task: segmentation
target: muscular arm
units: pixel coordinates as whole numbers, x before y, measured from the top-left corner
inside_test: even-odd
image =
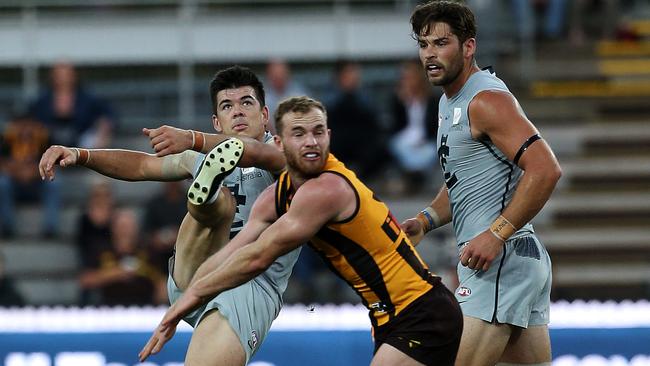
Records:
[[[166,125],[155,129],[143,129],[144,134],[150,138],[152,146],[159,156],[163,156],[173,153],[200,148],[201,152],[207,153],[218,144],[231,137],[235,137],[244,142],[244,154],[238,165],[244,167],[256,167],[273,172],[279,172],[284,169],[286,161],[284,156],[276,146],[272,144],[267,144],[252,138],[238,135],[210,134],[196,131],[180,129]],[[204,140],[202,144],[199,141]]]
[[[221,142],[228,138],[233,137],[240,139],[244,144],[244,153],[238,165],[242,167],[257,167],[271,172],[278,173],[284,169],[286,162],[284,155],[274,144],[270,144],[264,143],[249,137],[236,135],[214,134],[205,134],[206,143],[203,149],[205,153]]]
[[[512,162],[521,147],[530,137],[538,133],[532,123],[528,120],[514,97],[508,93],[499,91],[485,91],[478,94],[469,105],[469,113],[473,137],[478,139],[489,138],[495,145]],[[550,148],[544,140],[537,140],[520,157],[518,165],[524,172],[518,183],[512,199],[501,214],[511,225],[513,230],[519,229],[533,218],[547,201],[561,175],[561,170],[557,161]],[[503,236],[488,229],[471,240],[463,249],[460,259],[461,264],[470,268],[487,270],[503,248]],[[498,217],[499,227],[505,227],[503,219]]]
[[[228,289],[235,287],[253,278],[268,268],[275,259],[297,247],[308,240],[328,222],[341,220],[349,217],[356,210],[356,201],[354,191],[343,178],[333,174],[325,173],[307,182],[298,189],[288,212],[276,220],[275,213],[274,190],[268,189],[260,195],[243,230],[233,241],[233,245],[228,244],[225,249],[232,251],[225,261],[221,261],[226,255],[219,252],[211,257],[198,271],[205,274],[199,279],[193,279],[192,283],[180,298],[170,308],[150,339],[138,355],[142,362],[151,354],[158,353],[167,341],[172,338],[177,325],[181,318],[209,299]],[[255,228],[249,229],[251,225]]]
[[[96,171],[103,175],[122,180],[131,181],[142,181],[146,180],[165,181],[181,180],[191,176],[191,168],[188,163],[183,164],[183,160],[189,161],[193,161],[192,156],[196,157],[196,153],[189,152],[160,158],[150,154],[134,151],[109,149],[111,150],[91,150],[91,159],[85,166],[88,168]]]
[[[529,138],[539,132],[526,117],[517,101],[511,94],[497,91],[486,91],[477,95],[469,105],[469,115],[472,122],[472,134],[479,138],[486,136],[494,143],[496,147],[506,155],[510,161],[513,161],[522,144]],[[529,222],[538,213],[549,198],[561,174],[560,166],[549,146],[544,140],[540,139],[532,144],[521,156],[517,164],[524,172],[518,184],[513,197],[502,213],[517,229]]]
[[[212,297],[226,290],[237,286],[255,277],[267,269],[276,259],[301,245],[310,239],[325,225],[329,222],[346,218],[353,213],[356,206],[353,189],[341,177],[331,174],[323,174],[318,178],[313,179],[307,182],[296,192],[289,210],[265,230],[261,234],[254,242],[237,250],[218,268],[194,283],[190,289],[197,296],[203,298]],[[271,200],[267,205],[275,205]]]
[[[107,149],[98,149],[94,150],[88,150],[89,156],[84,166],[106,176],[127,181],[142,181],[146,180],[165,181],[180,180],[191,176],[191,170],[198,153],[189,151],[178,154],[162,157],[131,150]],[[39,164],[39,170],[43,179],[53,180],[55,176],[55,166],[66,167],[80,164],[78,150],[61,146],[51,146],[43,155]]]

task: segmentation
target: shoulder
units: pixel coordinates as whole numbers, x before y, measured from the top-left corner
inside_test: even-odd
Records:
[[[262,213],[262,217],[276,217],[276,199],[275,194],[276,182],[267,187],[258,195],[253,204],[253,211],[258,214]],[[252,213],[250,217],[254,217]]]
[[[275,182],[268,186],[261,192],[256,201],[270,201],[274,202],[275,200],[275,194],[277,186],[277,182]]]
[[[483,90],[476,94],[470,103],[468,108],[472,121],[488,121],[509,115],[509,113],[516,112],[520,109],[519,105],[516,99],[509,91],[501,90]]]
[[[304,183],[299,189],[296,195],[297,196],[299,191],[301,196],[309,196],[312,200],[329,204],[334,205],[338,203],[346,203],[355,195],[353,187],[345,177],[335,172],[325,171],[316,178],[313,178]]]

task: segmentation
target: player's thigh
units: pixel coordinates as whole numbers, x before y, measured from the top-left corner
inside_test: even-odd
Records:
[[[512,331],[511,326],[504,324],[493,324],[480,319],[464,316],[463,332],[455,365],[460,366],[493,366],[498,362],[502,354],[508,343]]]
[[[395,365],[408,366],[421,366],[425,365],[421,363],[408,356],[404,353],[389,344],[383,343],[379,348],[375,354],[371,362],[370,366],[391,366]]]
[[[551,362],[551,351],[549,331],[546,325],[531,326],[526,329],[521,328],[514,330],[501,359],[502,362],[514,364],[542,364],[546,362]]]
[[[204,316],[200,322],[194,330],[188,349],[185,361],[185,366],[241,366],[245,365],[246,356],[240,341],[238,337],[228,322],[217,310],[213,310]]]

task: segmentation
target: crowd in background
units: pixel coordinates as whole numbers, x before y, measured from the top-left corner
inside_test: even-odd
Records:
[[[79,260],[79,305],[137,305],[166,303],[166,285],[168,265],[179,226],[186,211],[185,186],[181,183],[165,183],[159,193],[150,197],[144,207],[136,208],[118,204],[108,180],[96,180],[91,184],[75,227],[75,246]],[[333,134],[331,151],[353,168],[362,179],[379,184],[386,184],[397,194],[415,193],[423,183],[425,176],[435,174],[435,132],[427,121],[437,114],[437,105],[416,59],[406,61],[399,67],[399,75],[390,103],[390,124],[382,123],[362,83],[362,66],[355,61],[341,60],[334,67],[331,90],[323,96]],[[106,101],[92,94],[79,80],[75,66],[62,62],[51,66],[49,82],[37,99],[5,125],[2,135],[2,171],[0,175],[2,204],[0,220],[1,235],[5,239],[21,240],[16,233],[16,211],[24,203],[43,207],[40,239],[70,240],[58,232],[60,215],[65,203],[61,201],[61,190],[78,188],[60,185],[59,180],[41,181],[37,167],[41,154],[52,144],[93,148],[119,148],[120,136],[114,136],[118,120],[114,108]],[[301,302],[343,302],[350,299],[343,294],[338,298],[322,294],[340,294],[341,291],[321,291],[323,287],[339,287],[338,283],[320,275],[326,272],[321,260],[306,250],[296,270],[296,289],[288,295]],[[274,107],[285,97],[310,94],[306,87],[292,78],[290,66],[283,59],[269,61],[264,74],[267,102],[273,116]],[[426,157],[414,162],[406,156],[419,151],[426,152]],[[391,180],[385,183],[387,170],[391,173]],[[322,283],[321,288],[313,288],[314,281]],[[272,118],[268,129],[275,132]],[[11,296],[14,305],[20,304],[15,296]],[[357,136],[364,134],[365,140],[360,142]]]
[[[172,253],[178,227],[186,211],[185,186],[181,183],[165,183],[160,192],[151,196],[139,214],[131,206],[118,204],[108,181],[97,181],[93,183],[77,221],[75,238],[62,237],[58,230],[60,213],[65,204],[61,198],[61,190],[76,188],[40,180],[37,167],[41,154],[52,144],[93,148],[120,148],[116,133],[120,114],[105,100],[95,95],[81,82],[73,65],[64,62],[51,66],[49,81],[38,96],[4,123],[0,132],[0,234],[4,240],[16,239],[17,226],[16,211],[20,205],[28,204],[41,206],[40,238],[75,241],[79,259],[79,305],[134,305],[167,303],[166,287],[168,260]],[[371,100],[363,81],[363,66],[353,60],[339,60],[333,67],[331,88],[323,95],[317,95],[326,105],[332,136],[331,151],[379,192],[401,196],[416,194],[425,188],[435,190],[431,182],[438,175],[436,142],[437,102],[440,91],[431,88],[424,77],[419,60],[406,60],[394,63],[397,76],[389,100]],[[533,37],[553,39],[561,37],[578,45],[589,37],[580,14],[588,10],[616,15],[616,1],[605,0],[596,4],[586,0],[574,1],[571,8],[564,0],[531,1],[512,0],[512,10],[517,17],[518,33],[524,40]],[[311,251],[305,249],[294,271],[294,292],[288,292],[289,300],[304,302],[343,302],[348,300],[339,283],[331,280],[322,263]],[[267,102],[272,116],[279,101],[289,96],[310,94],[310,90],[292,76],[290,64],[281,59],[269,60],[264,73]],[[3,261],[0,256],[0,306],[25,304],[25,300],[3,269]],[[613,37],[626,33],[617,27],[615,16],[603,16],[602,37]],[[378,104],[384,108],[384,115],[378,114]],[[272,119],[268,129],[275,131]]]

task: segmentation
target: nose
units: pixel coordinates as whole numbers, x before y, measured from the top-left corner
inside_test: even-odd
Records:
[[[317,141],[315,135],[311,133],[306,136],[306,145],[309,146],[313,146],[317,145]]]
[[[243,110],[243,109],[239,103],[235,103],[232,110],[233,112],[233,116],[240,116],[244,115]]]
[[[432,46],[427,44],[426,48],[421,48],[420,51],[421,58],[426,61],[429,61],[434,59],[437,58],[437,57]]]

